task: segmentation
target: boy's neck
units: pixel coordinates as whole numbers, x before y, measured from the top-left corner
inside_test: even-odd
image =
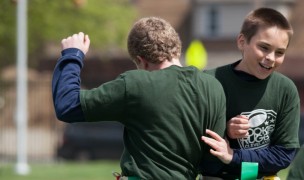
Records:
[[[154,64],[150,63],[149,66],[148,70],[147,68],[146,70],[150,71],[164,69],[169,67],[173,65],[179,66],[182,67],[181,63],[180,63],[179,59],[173,59],[170,61],[165,61],[159,64]]]

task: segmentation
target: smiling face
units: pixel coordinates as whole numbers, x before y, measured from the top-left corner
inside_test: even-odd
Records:
[[[248,43],[243,34],[239,34],[237,41],[238,47],[241,51],[243,56],[242,61],[237,65],[236,69],[243,71],[256,77],[260,79],[264,79],[266,78],[283,63],[285,55],[288,45],[289,41],[289,37],[287,31],[279,28],[275,26],[260,28],[254,36],[253,35],[251,39]]]

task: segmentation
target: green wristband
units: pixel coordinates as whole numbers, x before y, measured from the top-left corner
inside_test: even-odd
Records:
[[[256,180],[258,173],[258,163],[248,162],[242,162],[241,179],[242,180]]]

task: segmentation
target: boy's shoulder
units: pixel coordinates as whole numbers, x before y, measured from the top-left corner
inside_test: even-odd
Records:
[[[276,82],[274,83],[279,83],[287,87],[289,87],[294,86],[295,88],[295,84],[294,81],[290,79],[290,78],[283,74],[279,72],[275,71],[276,72],[273,72],[271,77],[272,81]]]
[[[211,75],[216,77],[217,76],[221,75],[222,74],[226,74],[227,71],[228,73],[230,68],[231,70],[231,64],[226,64],[228,65],[225,65],[214,68],[204,70],[204,72]]]

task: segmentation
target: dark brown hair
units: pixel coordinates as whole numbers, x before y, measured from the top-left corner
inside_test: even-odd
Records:
[[[249,13],[246,17],[243,23],[240,33],[243,34],[246,39],[247,43],[249,43],[252,37],[257,33],[260,28],[277,26],[279,28],[287,31],[290,40],[293,34],[293,30],[290,24],[286,18],[279,12],[273,9],[269,8],[259,8]]]

